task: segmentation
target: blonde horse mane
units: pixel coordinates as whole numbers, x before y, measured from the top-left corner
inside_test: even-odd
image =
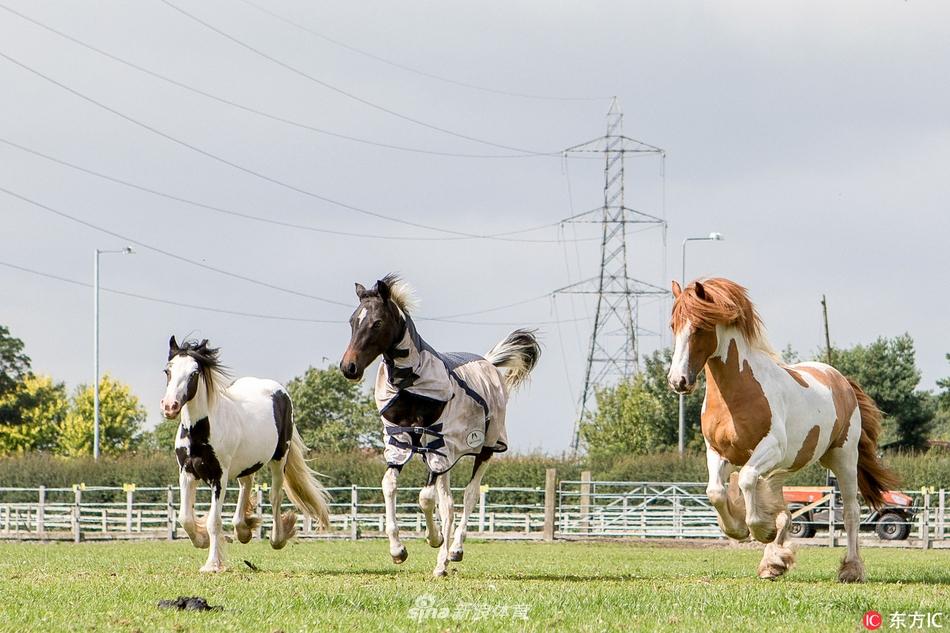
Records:
[[[418,302],[413,287],[396,273],[389,273],[382,280],[389,289],[391,299],[401,310],[407,314],[412,314],[418,307]]]

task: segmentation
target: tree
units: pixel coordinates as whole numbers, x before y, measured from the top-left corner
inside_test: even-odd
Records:
[[[148,435],[145,441],[149,449],[161,452],[169,452],[174,450],[175,442],[180,423],[179,418],[171,419],[163,418]]]
[[[673,449],[678,442],[679,396],[669,388],[667,375],[673,353],[669,348],[657,351],[645,358],[643,371],[632,379],[596,392],[597,410],[590,415],[581,428],[581,435],[592,458],[597,459],[629,454],[640,454]],[[686,424],[685,443],[692,448],[700,448],[703,444],[700,426],[700,418],[705,389],[705,377],[701,374],[697,381],[696,389],[686,397],[685,416]]]
[[[615,386],[596,391],[597,408],[581,428],[581,434],[592,460],[628,454],[644,454],[657,450],[667,449],[676,444],[676,438],[669,420],[664,419],[662,406],[645,387],[642,373],[629,381],[624,381]]]
[[[301,376],[296,377],[288,383],[287,388],[293,402],[295,423],[306,445],[318,451],[339,452],[371,447],[381,449],[381,424],[373,398],[361,392],[359,384],[348,381],[336,367],[321,369],[311,367]]]
[[[146,410],[128,386],[106,375],[100,380],[100,449],[102,453],[119,453],[136,448],[142,438],[142,426],[146,418]],[[80,385],[75,391],[59,437],[58,451],[69,456],[89,455],[93,452],[94,416],[94,395],[92,386]]]
[[[933,399],[928,393],[917,390],[921,375],[916,365],[913,339],[907,334],[892,338],[880,337],[868,346],[857,345],[849,349],[834,350],[834,356],[837,368],[843,373],[856,381],[875,401],[885,415],[885,429],[890,441],[888,445],[911,449],[924,448],[933,426],[935,411]]]
[[[943,439],[950,439],[950,377],[937,380],[938,393],[935,396],[935,402],[936,412],[934,425],[937,436]],[[946,354],[947,361],[950,361],[950,354]]]
[[[785,348],[782,350],[781,355],[782,362],[788,365],[799,363],[801,359],[798,353],[791,345],[792,344],[787,344]]]
[[[31,362],[30,358],[23,353],[24,347],[23,341],[11,335],[7,326],[0,326],[0,395],[5,394],[14,388],[23,378],[29,374]]]
[[[644,358],[644,367],[642,373],[644,380],[644,387],[657,401],[661,408],[661,418],[669,427],[674,439],[673,443],[674,447],[678,440],[679,396],[670,388],[667,377],[672,361],[672,348],[663,348]],[[700,422],[703,401],[705,394],[705,370],[697,378],[695,389],[685,397],[685,443],[688,447],[701,449],[704,445],[702,438]]]
[[[64,384],[54,382],[51,377],[28,374],[19,380],[13,388],[0,396],[0,410],[7,412],[0,424],[0,453],[21,452],[36,450],[53,450],[56,446],[59,432],[68,410],[68,399]]]

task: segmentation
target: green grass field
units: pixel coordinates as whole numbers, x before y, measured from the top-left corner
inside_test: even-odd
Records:
[[[484,631],[721,630],[856,631],[864,612],[873,608],[886,616],[892,612],[945,612],[950,626],[950,551],[864,549],[870,583],[846,586],[833,582],[842,549],[804,548],[799,553],[799,565],[786,577],[774,583],[753,578],[760,553],[754,549],[722,547],[677,547],[623,543],[521,543],[469,542],[465,557],[445,580],[429,577],[436,554],[420,541],[408,541],[410,559],[399,568],[390,562],[386,541],[298,542],[274,552],[264,543],[228,545],[229,570],[214,577],[198,574],[206,552],[193,549],[188,542],[0,544],[0,631],[239,631],[244,632],[365,630]],[[180,612],[157,609],[157,601],[182,595],[199,595],[224,609],[218,612]],[[418,622],[411,618],[413,605],[432,606],[419,614],[433,616]],[[251,571],[242,560],[251,560],[261,571]],[[461,612],[459,602],[479,605]]]

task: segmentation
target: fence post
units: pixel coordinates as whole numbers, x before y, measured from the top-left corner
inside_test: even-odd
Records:
[[[172,486],[167,486],[167,500],[166,519],[167,523],[166,527],[167,531],[167,540],[171,541],[176,538],[176,521],[174,501],[174,492]]]
[[[79,486],[74,487],[73,526],[73,538],[74,542],[79,543],[81,540],[80,515],[81,509],[81,500],[82,492]]]
[[[257,486],[256,495],[256,503],[255,512],[256,516],[261,517],[263,513],[263,490],[261,486]],[[260,520],[255,531],[255,536],[258,540],[262,539],[263,527],[263,520]],[[276,526],[272,526],[272,531]]]
[[[356,541],[359,537],[359,533],[357,521],[358,505],[358,491],[356,485],[352,485],[351,490],[350,526],[350,539]]]
[[[586,534],[589,532],[590,500],[591,501],[591,471],[583,471],[581,474],[580,497],[580,523],[581,533]]]
[[[45,513],[46,491],[46,486],[40,485],[38,493],[37,522],[37,532],[40,537],[45,537]]]
[[[124,486],[126,490],[126,525],[127,531],[130,535],[133,530],[133,492],[135,488],[134,484]]]
[[[944,539],[945,523],[945,491],[942,487],[939,492],[938,503],[937,532],[936,538],[942,540]]]
[[[485,516],[487,501],[487,493],[488,487],[483,484],[480,488],[479,502],[478,519],[478,532],[484,532],[485,528]]]
[[[829,536],[829,547],[836,547],[836,531],[835,502],[835,493],[833,489],[829,494],[828,508],[829,508],[828,524]]]
[[[931,496],[930,489],[928,488],[924,488],[924,507],[921,516],[921,545],[922,549],[928,549],[930,546],[930,536],[929,532]]]
[[[556,496],[557,474],[556,469],[552,468],[547,468],[545,475],[544,516],[543,539],[548,542],[552,542],[555,538],[556,526]]]

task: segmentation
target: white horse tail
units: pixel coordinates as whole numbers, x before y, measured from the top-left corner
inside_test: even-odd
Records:
[[[322,484],[317,480],[315,472],[307,465],[304,455],[307,450],[296,428],[294,428],[284,470],[284,489],[291,502],[299,509],[312,519],[316,520],[325,528],[329,528],[330,523],[329,510],[329,497]]]
[[[513,390],[522,384],[536,364],[541,354],[540,346],[534,330],[518,329],[492,348],[485,358],[496,367],[505,370],[505,383],[509,390]]]

